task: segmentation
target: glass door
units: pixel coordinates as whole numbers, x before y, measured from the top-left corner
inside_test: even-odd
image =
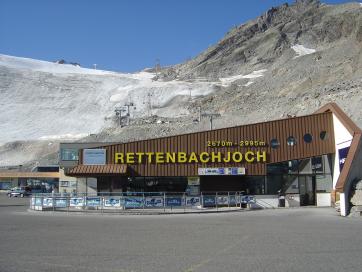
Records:
[[[300,206],[305,206],[314,205],[316,204],[315,191],[315,176],[299,176],[299,184],[300,202]]]

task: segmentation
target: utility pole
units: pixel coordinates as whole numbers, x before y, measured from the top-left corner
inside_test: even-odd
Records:
[[[119,122],[119,126],[123,127],[122,126],[122,122],[121,124],[122,116],[122,111],[123,111],[122,107],[116,107],[115,112]]]
[[[128,102],[130,103],[127,103],[123,106],[126,107],[127,107],[127,116],[126,114],[127,118],[127,127],[130,123],[130,107],[133,107],[134,105],[134,103],[132,102]],[[135,106],[134,109],[136,108]]]
[[[210,126],[210,130],[213,130],[213,119],[216,118],[220,117],[221,115],[217,113],[204,113],[200,116],[204,117],[209,118]]]
[[[130,107],[135,107],[132,109],[136,109],[133,102],[128,102],[130,103],[126,103],[122,106],[116,107],[115,112],[119,122],[119,126],[123,127],[122,126],[122,119],[126,119],[126,125],[127,127],[130,123],[130,114],[131,110]],[[125,112],[125,113],[122,117],[122,113]]]

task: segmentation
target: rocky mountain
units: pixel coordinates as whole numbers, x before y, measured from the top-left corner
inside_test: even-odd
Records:
[[[339,5],[329,5],[313,0],[300,0],[291,5],[286,4],[272,8],[256,19],[231,29],[219,42],[187,62],[169,67],[163,67],[134,74],[121,74],[75,67],[61,68],[38,61],[0,56],[0,101],[3,113],[0,120],[0,165],[17,164],[38,161],[42,156],[53,163],[56,158],[53,154],[57,148],[57,142],[69,138],[78,138],[82,141],[124,141],[156,137],[208,129],[208,119],[196,123],[199,111],[220,113],[221,117],[214,121],[214,128],[251,123],[311,113],[325,103],[336,101],[362,128],[362,6],[359,2]],[[119,128],[114,111],[115,107],[133,101],[130,126]]]

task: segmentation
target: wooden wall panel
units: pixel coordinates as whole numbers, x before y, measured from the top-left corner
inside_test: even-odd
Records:
[[[192,151],[198,154],[202,152],[232,152],[239,151],[244,154],[247,150],[258,151],[267,151],[267,163],[272,163],[305,158],[325,154],[334,153],[333,120],[332,113],[326,112],[307,116],[291,118],[249,125],[239,126],[222,129],[187,134],[147,140],[106,146],[107,152],[107,164],[113,164],[115,153],[120,152],[124,153],[131,152],[187,152],[189,155]],[[197,176],[198,167],[212,167],[245,166],[248,175],[264,175],[266,172],[266,164],[262,163],[242,164],[211,163],[205,164],[186,163],[184,164],[131,164],[127,166],[137,175],[142,176]],[[264,141],[268,145],[264,147],[241,147],[237,146],[233,147],[207,147],[207,141],[219,141],[217,140],[238,143],[242,140],[255,140]],[[292,135],[298,141],[294,147],[287,146],[287,138]],[[270,142],[273,138],[278,139],[280,145],[277,149],[270,148]],[[303,137],[305,133],[310,133],[313,137],[312,143],[305,143]],[[324,129],[330,135],[325,141],[321,140],[319,135]]]

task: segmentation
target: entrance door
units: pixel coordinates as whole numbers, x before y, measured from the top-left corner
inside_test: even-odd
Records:
[[[299,176],[299,183],[300,201],[300,205],[303,206],[314,205],[316,204],[315,193],[315,187],[316,181],[315,176]]]

